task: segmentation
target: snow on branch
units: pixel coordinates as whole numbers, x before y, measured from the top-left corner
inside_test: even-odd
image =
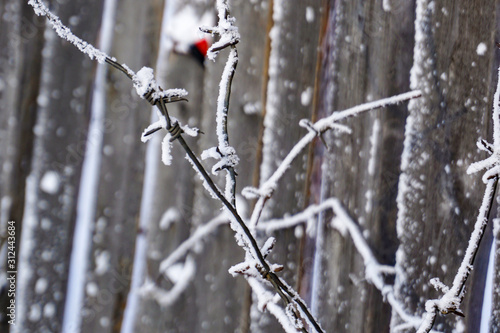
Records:
[[[357,250],[363,259],[365,267],[365,279],[380,291],[384,298],[391,306],[394,311],[399,315],[403,322],[402,324],[395,328],[395,330],[412,327],[416,329],[422,324],[422,319],[409,314],[404,310],[404,306],[397,300],[394,294],[393,286],[385,284],[384,279],[384,274],[391,274],[395,273],[394,268],[385,265],[381,265],[375,257],[358,226],[352,219],[342,206],[339,200],[335,199],[330,199],[335,216],[332,220],[332,225],[340,231],[345,230],[349,233]]]
[[[232,81],[234,76],[238,61],[238,55],[236,45],[240,38],[237,28],[234,24],[235,19],[229,16],[229,8],[227,0],[217,0],[216,5],[218,13],[218,25],[212,28],[200,27],[200,31],[219,35],[220,39],[211,46],[207,52],[207,57],[213,61],[220,50],[230,47],[230,52],[223,71],[219,86],[219,91],[217,100],[216,121],[216,132],[218,140],[218,146],[209,149],[202,154],[202,160],[209,157],[221,160],[212,167],[212,174],[216,174],[221,170],[227,170],[226,178],[225,197],[235,206],[236,178],[236,174],[234,168],[239,163],[239,159],[234,148],[229,145],[229,140],[227,126],[227,122]]]
[[[175,102],[184,100],[188,93],[183,89],[171,89],[163,90],[157,83],[154,76],[153,69],[148,67],[143,67],[136,73],[125,64],[119,64],[115,58],[108,55],[91,44],[74,35],[68,27],[63,24],[59,18],[49,10],[42,0],[29,0],[28,4],[32,6],[35,12],[39,16],[45,16],[58,36],[74,45],[83,53],[88,55],[92,60],[96,60],[102,64],[106,63],[121,71],[130,78],[137,93],[142,98],[148,100],[154,107],[156,104],[161,112],[159,115],[160,120],[150,125],[142,135],[142,141],[147,141],[147,136],[162,128],[168,130],[171,134],[168,138],[163,140],[162,148],[163,154],[162,159],[166,165],[170,164],[170,142],[178,138],[181,133],[185,133],[192,136],[196,136],[200,130],[183,126],[177,121],[171,121],[170,117],[167,112],[166,103]]]
[[[398,328],[418,328],[422,322],[421,318],[413,316],[405,312],[403,305],[397,300],[394,294],[393,286],[387,285],[384,281],[384,275],[391,274],[395,274],[394,267],[380,264],[376,258],[362,234],[362,232],[343,207],[339,200],[335,198],[330,198],[317,205],[311,205],[302,212],[292,216],[281,219],[275,219],[263,222],[257,226],[257,230],[262,230],[270,233],[274,231],[293,227],[301,223],[308,221],[313,221],[313,217],[329,209],[335,214],[330,223],[332,227],[336,228],[341,234],[345,236],[349,234],[358,252],[363,259],[365,268],[365,279],[379,290],[385,299],[404,321]]]
[[[341,120],[356,116],[362,113],[379,108],[400,103],[412,99],[420,97],[422,92],[416,90],[391,97],[359,105],[340,112],[335,112],[331,115],[321,119],[313,124],[307,120],[301,120],[300,124],[309,131],[290,151],[283,161],[276,170],[259,188],[247,187],[243,189],[242,194],[248,199],[258,199],[251,218],[250,226],[255,227],[261,214],[266,201],[271,197],[276,189],[278,181],[282,178],[286,171],[290,168],[292,163],[302,151],[306,147],[318,136],[331,129],[336,129],[345,132],[349,132],[350,130],[337,122]]]
[[[73,34],[70,29],[63,24],[57,16],[52,13],[44,3],[40,0],[29,0],[28,4],[32,6],[36,15],[40,16],[44,16],[48,19],[52,26],[54,30],[61,38],[66,40],[77,47],[81,52],[86,54],[92,59],[96,59],[99,63],[103,64],[107,58],[111,58],[107,54],[96,48],[91,44],[81,39]]]
[[[257,278],[248,277],[247,280],[254,293],[257,297],[258,305],[259,310],[263,312],[267,309],[278,321],[282,326],[286,333],[297,333],[299,332],[295,326],[289,321],[289,315],[276,303],[280,300],[280,296],[278,294],[274,294],[267,290]]]
[[[229,107],[229,103],[231,91],[231,86],[238,60],[238,56],[236,48],[232,46],[230,52],[228,59],[224,68],[219,86],[219,94],[217,99],[216,122],[216,130],[218,141],[218,146],[205,150],[202,154],[202,159],[211,158],[220,160],[212,168],[212,174],[216,175],[220,170],[227,170],[225,197],[234,205],[236,179],[236,175],[234,168],[239,164],[239,159],[234,148],[229,145],[229,140],[227,126],[227,122]]]
[[[286,304],[293,303],[287,310],[293,312],[298,319],[301,315],[317,332],[323,332],[317,321],[313,316],[303,300],[275,274],[276,265],[269,265],[261,251],[252,233],[235,208],[234,196],[228,196],[229,200],[223,195],[210,177],[198,158],[183,138],[182,134],[197,134],[196,130],[191,129],[187,130],[168,114],[166,103],[183,100],[187,93],[183,90],[171,90],[163,91],[156,81],[151,68],[144,67],[136,74],[125,65],[121,65],[114,59],[73,35],[69,29],[62,24],[58,18],[49,11],[42,1],[36,0],[29,0],[37,14],[47,16],[57,33],[63,38],[68,40],[93,59],[104,62],[121,71],[131,79],[139,96],[158,108],[160,120],[150,125],[142,135],[142,140],[147,142],[147,137],[160,129],[165,128],[169,133],[167,139],[163,140],[166,146],[163,147],[163,162],[169,163],[170,142],[176,139],[186,152],[188,159],[200,176],[207,191],[216,199],[220,201],[230,216],[230,225],[235,231],[238,244],[244,248],[247,258],[253,258],[253,264],[257,263],[260,273],[275,289]],[[239,34],[233,24],[235,20],[229,16],[227,1],[223,0],[217,0],[217,8],[219,12],[219,23],[216,28],[204,30],[221,36],[220,40],[211,47],[210,57],[214,58],[218,51],[229,46],[234,50],[230,59],[226,76],[227,84],[221,84],[222,90],[226,91],[224,99],[224,108],[228,107],[231,81],[236,65],[237,56],[234,45],[239,41]],[[192,259],[188,256],[184,264],[178,264],[174,270],[182,275],[183,279],[179,280],[175,279],[176,274],[170,274],[175,264],[166,271],[174,285],[170,291],[161,290],[153,283],[146,284],[143,289],[144,293],[151,295],[156,298],[159,303],[167,305],[172,303],[182,292],[194,275],[195,268]],[[235,181],[234,169],[230,165],[226,185],[226,192],[231,191],[234,195]]]
[[[188,253],[203,240],[206,236],[214,231],[218,227],[223,224],[228,223],[229,219],[226,213],[221,213],[213,219],[199,227],[189,238],[182,243],[165,259],[160,263],[159,270],[160,273],[175,284],[170,290],[166,290],[157,286],[154,281],[148,279],[140,289],[141,295],[153,298],[159,304],[163,306],[168,306],[174,304],[187,287],[194,276],[195,272],[195,263],[193,258]],[[186,255],[186,259],[184,263],[178,262]]]
[[[215,27],[200,27],[201,32],[209,33],[213,35],[219,35],[220,37],[218,41],[212,44],[212,46],[208,49],[207,54],[207,58],[214,61],[218,53],[223,49],[229,46],[234,46],[239,42],[240,38],[237,27],[234,24],[236,18],[229,16],[229,8],[227,0],[217,0],[216,5],[217,10],[218,14],[218,25]]]
[[[498,78],[497,87],[494,95],[493,112],[493,145],[484,140],[480,139],[477,144],[479,148],[489,153],[490,157],[478,162],[472,163],[467,170],[468,175],[474,173],[487,169],[482,178],[483,182],[487,183],[490,178],[500,175],[500,99],[500,66],[498,69]]]
[[[428,300],[425,305],[426,311],[423,322],[417,333],[428,333],[433,326],[438,312],[445,314],[453,313],[460,316],[464,316],[459,308],[463,300],[465,292],[465,284],[473,268],[474,260],[478,250],[483,235],[488,223],[488,217],[492,207],[499,176],[500,176],[500,68],[499,66],[497,86],[494,96],[493,109],[493,145],[481,138],[477,143],[477,147],[491,155],[487,158],[478,162],[472,163],[467,170],[468,174],[486,170],[482,178],[483,182],[486,183],[486,187],[475,225],[467,246],[465,254],[461,264],[455,276],[451,288],[439,282],[437,283],[431,279],[431,284],[433,284],[444,292],[443,296],[438,299]]]
[[[337,199],[328,199],[323,202],[317,205],[311,205],[301,212],[292,216],[287,217],[280,219],[275,219],[264,221],[258,225],[255,229],[264,231],[269,234],[275,231],[294,227],[302,223],[310,221],[315,223],[317,221],[312,219],[321,212],[334,208],[333,203]],[[311,229],[314,227],[308,225],[307,229]]]
[[[168,268],[170,269],[164,273],[174,285],[170,290],[166,290],[157,286],[155,282],[148,279],[138,292],[143,296],[150,297],[157,301],[161,306],[169,306],[175,303],[187,288],[194,277],[196,272],[196,265],[194,260],[191,256],[187,256],[185,263],[179,263]]]
[[[445,314],[453,313],[460,316],[464,316],[459,308],[463,300],[465,292],[465,284],[473,268],[474,260],[484,233],[488,223],[488,216],[492,206],[496,187],[498,183],[498,176],[496,174],[487,180],[486,187],[475,225],[469,241],[467,247],[463,260],[454,278],[451,288],[446,286],[441,283],[437,283],[439,287],[445,294],[439,299],[428,300],[425,305],[426,311],[422,324],[416,333],[428,333],[433,326],[436,316],[438,312]],[[433,284],[436,285],[435,281]]]
[[[182,243],[165,259],[160,263],[159,270],[162,273],[166,273],[169,268],[175,263],[188,253],[188,251],[192,249],[200,243],[206,236],[214,231],[217,227],[230,221],[225,211],[208,222],[204,224],[197,228],[195,232],[186,240]]]

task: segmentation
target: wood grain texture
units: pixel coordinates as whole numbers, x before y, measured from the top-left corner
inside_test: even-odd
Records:
[[[15,332],[50,331],[60,331],[63,317],[69,265],[78,193],[88,122],[93,72],[95,64],[71,45],[58,37],[50,30],[45,32],[45,38],[41,64],[42,68],[39,91],[36,122],[34,130],[35,135],[32,156],[31,172],[28,178],[25,210],[20,246],[17,305],[18,316]],[[75,1],[61,6],[55,6],[54,10],[66,23],[72,15],[79,15],[80,20],[71,26],[75,33],[92,42],[96,42],[99,23],[93,16],[102,12],[102,1]]]
[[[412,4],[407,2],[392,2],[393,8],[391,12],[384,12],[381,1],[331,1],[329,19],[324,49],[325,55],[321,85],[319,115],[324,116],[358,104],[408,91],[408,77],[412,59],[409,51],[413,46],[413,25],[414,9]],[[322,151],[323,156],[322,169],[317,168],[315,189],[321,191],[321,198],[337,197],[358,224],[379,262],[390,265],[394,263],[397,243],[395,230],[397,185],[406,111],[406,104],[369,112],[341,123],[350,127],[352,131],[351,135],[330,133],[326,135],[329,151]],[[349,235],[344,236],[329,226],[322,225],[324,236],[320,284],[314,292],[320,295],[316,305],[320,320],[327,331],[351,332],[387,332],[390,320],[390,307],[384,303],[380,292],[364,280],[364,265]],[[324,224],[331,217],[327,216]]]
[[[423,40],[413,64],[422,70],[416,72],[416,88],[423,90],[423,97],[411,103],[406,129],[405,150],[408,155],[408,164],[403,166],[400,190],[401,205],[398,220],[398,234],[401,245],[398,251],[397,267],[401,274],[395,285],[397,295],[409,313],[419,314],[423,312],[425,299],[438,297],[439,293],[429,285],[429,278],[437,277],[445,284],[450,285],[460,263],[477,215],[484,186],[479,175],[467,175],[465,171],[470,163],[480,159],[483,155],[478,153],[475,143],[479,137],[486,137],[494,88],[491,84],[494,38],[495,10],[494,2],[443,1],[433,9],[430,5],[425,7],[421,28]],[[466,316],[464,324],[468,331],[478,331],[478,317],[471,313],[476,306],[470,296],[477,293],[478,287],[467,294],[462,308]],[[447,331],[456,325],[457,317],[438,317],[435,328]],[[484,278],[485,271],[479,271],[479,263],[472,278]],[[482,55],[477,51],[479,43],[484,43],[488,51]],[[482,261],[485,257],[478,257],[476,263]]]

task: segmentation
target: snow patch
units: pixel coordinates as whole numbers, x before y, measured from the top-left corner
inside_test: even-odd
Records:
[[[485,43],[483,42],[482,42],[477,45],[476,52],[479,56],[483,56],[486,52],[487,51],[487,47]]]
[[[43,314],[45,318],[53,318],[55,314],[56,310],[55,304],[53,303],[46,303],[43,309]]]
[[[49,194],[56,194],[59,190],[61,181],[58,173],[54,171],[47,171],[43,176],[40,182],[40,189],[45,192]]]
[[[95,261],[96,265],[95,272],[98,275],[102,275],[108,271],[109,269],[111,254],[107,251],[103,251],[96,255],[96,259]]]
[[[313,91],[312,87],[308,87],[307,89],[302,92],[301,97],[301,103],[303,106],[307,106],[310,105],[312,99]]]
[[[382,6],[383,4],[383,10],[386,12],[390,12],[392,9],[391,5],[390,0],[383,0]]]
[[[314,21],[315,17],[315,13],[313,8],[309,6],[305,8],[307,9],[306,10],[305,14],[306,20],[308,23],[312,23]]]
[[[47,279],[43,278],[39,278],[36,282],[35,287],[35,292],[38,294],[42,294],[46,291],[48,286],[48,283]]]
[[[167,230],[172,224],[177,222],[181,220],[181,215],[179,211],[176,207],[170,207],[170,208],[166,210],[162,217],[160,221],[159,226],[161,230]]]
[[[162,153],[161,158],[163,163],[168,166],[171,165],[172,161],[171,148],[172,150],[171,134],[167,133],[163,139],[161,145],[162,149]]]

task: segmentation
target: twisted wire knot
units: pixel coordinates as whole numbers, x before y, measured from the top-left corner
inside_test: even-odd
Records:
[[[171,135],[171,137],[169,141],[172,142],[179,138],[180,135],[184,132],[177,121],[168,129],[168,131]]]
[[[155,93],[155,90],[153,89],[149,89],[143,96],[151,105],[155,106],[159,99]]]

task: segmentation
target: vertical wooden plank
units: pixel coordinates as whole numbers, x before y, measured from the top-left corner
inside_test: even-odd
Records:
[[[330,12],[325,40],[323,74],[320,85],[320,117],[363,103],[408,91],[408,76],[411,65],[411,57],[414,9],[411,2],[391,1],[392,11],[384,11],[382,1],[330,1]],[[320,179],[320,185],[313,184],[313,189],[320,189],[322,201],[332,197],[337,197],[361,228],[378,261],[384,264],[394,264],[397,241],[395,231],[397,182],[402,144],[406,104],[373,111],[341,123],[352,129],[352,134],[329,132],[326,136],[329,149],[324,151],[322,167],[312,179]],[[379,291],[364,280],[364,264],[349,235],[342,235],[330,226],[320,226],[321,242],[316,241],[316,250],[321,259],[313,287],[314,308],[325,331],[380,332],[388,331],[390,316],[390,308],[383,300]]]
[[[492,246],[494,246],[494,263],[492,299],[492,311],[490,320],[489,325],[489,333],[496,333],[500,332],[500,267],[500,223],[498,219],[494,224],[494,242]],[[483,314],[484,315],[490,315],[488,314]]]
[[[257,145],[261,121],[263,72],[264,60],[264,47],[266,39],[266,24],[269,11],[266,1],[247,1],[235,0],[229,2],[231,15],[236,19],[236,25],[241,36],[241,42],[237,44],[238,54],[238,63],[233,81],[229,109],[228,124],[229,144],[235,148],[240,160],[237,168],[236,194],[239,195],[244,187],[252,185],[254,170],[258,167],[256,163]],[[228,273],[229,268],[243,260],[243,250],[237,246],[233,231],[226,225],[205,240],[203,253],[197,258],[197,268],[200,272],[193,284],[197,292],[197,312],[199,320],[197,329],[211,332],[234,331],[239,327],[247,325],[248,310],[243,307],[246,291],[246,283],[241,277],[235,278]],[[222,72],[229,53],[223,50],[217,57],[215,63],[207,61],[203,93],[202,121],[201,128],[205,133],[199,142],[200,152],[218,144],[215,129],[216,106]],[[193,221],[194,225],[201,225],[220,213],[221,203],[211,198],[201,184],[197,182]],[[225,170],[214,177],[220,188],[224,188]],[[208,160],[203,162],[210,171],[215,160]],[[237,205],[245,199],[237,197]]]
[[[262,153],[262,163],[260,167],[260,183],[267,180],[296,143],[307,131],[299,126],[299,120],[313,118],[312,101],[314,93],[317,55],[321,18],[324,10],[322,1],[305,1],[295,2],[274,0],[272,10],[273,25],[269,33],[271,44],[267,84]],[[308,153],[304,152],[292,163],[290,171],[278,182],[274,196],[268,201],[263,213],[263,219],[283,217],[284,214],[293,214],[302,210],[306,204],[306,177]],[[282,277],[292,286],[298,290],[298,276],[301,260],[301,236],[296,236],[295,230],[282,230],[272,234],[278,240],[269,261],[285,265]],[[266,314],[252,316],[250,330],[275,331],[283,330],[275,319]],[[255,303],[252,314],[258,314]]]
[[[156,148],[153,153],[158,157],[155,161],[156,173],[153,198],[149,213],[150,217],[147,229],[140,231],[145,233],[148,240],[147,261],[146,282],[154,282],[156,286],[162,288],[166,291],[172,288],[172,282],[159,272],[159,264],[183,241],[188,238],[191,226],[192,205],[195,179],[194,172],[187,163],[183,150],[174,142],[172,154],[172,165],[168,166],[164,165],[160,157],[160,142],[166,132],[156,133],[151,144]],[[166,66],[165,71],[159,73],[160,80],[165,83],[168,88],[183,88],[189,92],[189,103],[183,102],[169,105],[169,113],[179,119],[180,123],[196,126],[199,118],[199,106],[201,102],[201,85],[203,74],[202,68],[190,56],[173,54],[168,60],[163,60]],[[136,315],[136,330],[142,332],[161,332],[178,329],[182,331],[192,331],[196,321],[196,312],[192,310],[195,296],[193,285],[189,285],[187,289],[174,304],[163,306],[154,299],[144,295],[140,297],[139,311]],[[196,140],[186,137],[186,141],[196,150]]]
[[[485,186],[480,180],[480,174],[467,175],[466,170],[469,164],[482,158],[484,153],[478,154],[475,144],[479,137],[486,138],[494,89],[491,85],[495,26],[495,3],[490,1],[480,1],[473,4],[466,1],[445,1],[438,3],[424,1],[417,11],[423,19],[416,21],[416,44],[412,77],[412,87],[423,91],[423,97],[411,102],[407,121],[398,199],[398,237],[401,243],[397,256],[397,275],[395,287],[396,294],[408,313],[419,315],[424,311],[424,299],[439,297],[440,293],[430,286],[428,279],[438,277],[445,285],[450,285],[464,254],[465,248],[478,213],[480,202]],[[478,331],[478,318],[472,313],[477,305],[470,299],[477,292],[471,291],[466,294],[462,309],[466,315],[463,324],[467,331]],[[435,327],[440,330],[448,331],[461,320],[451,316],[438,316]],[[485,271],[481,271],[479,263],[485,257],[477,256],[474,274],[470,280],[484,279]],[[394,314],[393,325],[401,322]],[[475,281],[468,281],[469,286]]]
[[[88,57],[60,38],[51,30],[45,30],[46,39],[42,56],[42,74],[38,99],[37,120],[34,128],[35,138],[31,171],[27,181],[26,192],[26,201],[20,247],[17,293],[17,324],[14,328],[14,332],[51,331],[61,331],[66,289],[68,268],[76,209],[76,198],[78,191],[88,119],[89,104],[94,65]],[[75,33],[92,42],[96,40],[99,21],[102,5],[101,1],[76,1],[59,5],[53,4],[54,11],[67,23]]]
[[[102,153],[95,219],[88,270],[86,274],[85,296],[81,328],[83,332],[119,332],[123,318],[131,276],[143,184],[145,144],[140,141],[140,136],[150,120],[150,105],[145,101],[140,99],[132,87],[132,82],[124,74],[109,67],[107,77],[109,81],[107,86]],[[144,66],[153,67],[156,62],[163,9],[163,1],[159,0],[139,1],[118,1],[114,27],[113,44],[110,54],[136,71]]]
[[[22,228],[22,223],[25,189],[25,180],[28,174],[31,163],[31,154],[34,135],[32,130],[35,122],[36,108],[36,98],[38,94],[41,52],[43,41],[42,33],[45,22],[37,18],[31,9],[24,1],[4,1],[0,6],[0,30],[4,32],[0,37],[0,103],[0,164],[2,168],[0,172],[0,252],[5,253],[7,231],[6,227],[8,221],[14,221],[16,229],[16,244],[19,245]],[[8,312],[7,307],[11,304],[7,289],[3,285],[0,289],[0,330],[7,332],[10,327],[7,323],[10,318],[6,316]],[[0,264],[0,274],[6,274],[7,255]],[[20,246],[15,246],[16,257]]]
[[[154,183],[150,189],[153,193],[150,205],[143,208],[148,211],[147,229],[142,231],[147,238],[147,270],[144,274],[145,283],[153,283],[165,293],[173,289],[174,281],[160,272],[159,268],[162,261],[170,255],[181,243],[187,239],[194,228],[192,222],[195,182],[199,180],[185,158],[185,152],[177,143],[173,141],[172,164],[167,167],[160,159],[161,152],[160,143],[166,133],[162,131],[155,134],[150,144],[154,157],[147,161],[153,164],[154,174]],[[167,46],[161,50],[158,62],[158,75],[162,88],[182,88],[188,91],[188,102],[180,102],[168,105],[169,113],[185,125],[200,127],[201,119],[201,107],[203,103],[203,78],[205,74],[203,67],[191,55],[174,52]],[[161,304],[151,295],[140,295],[138,311],[135,315],[135,332],[196,332],[201,324],[196,308],[197,292],[194,284],[190,283],[176,300],[167,304]],[[198,32],[198,26],[187,27],[180,22],[174,20],[176,16],[188,12],[195,16],[188,19],[199,19],[212,8],[212,4],[204,4],[194,1],[188,1],[181,3],[166,3],[172,12],[164,23],[169,24],[168,19],[183,25],[178,27],[172,25],[172,29],[192,29]],[[194,138],[184,135],[186,141],[194,151],[198,151],[198,141],[204,137]],[[182,257],[176,264],[184,265],[186,257]],[[202,274],[196,266],[196,275]],[[162,35],[165,40],[173,36]]]

